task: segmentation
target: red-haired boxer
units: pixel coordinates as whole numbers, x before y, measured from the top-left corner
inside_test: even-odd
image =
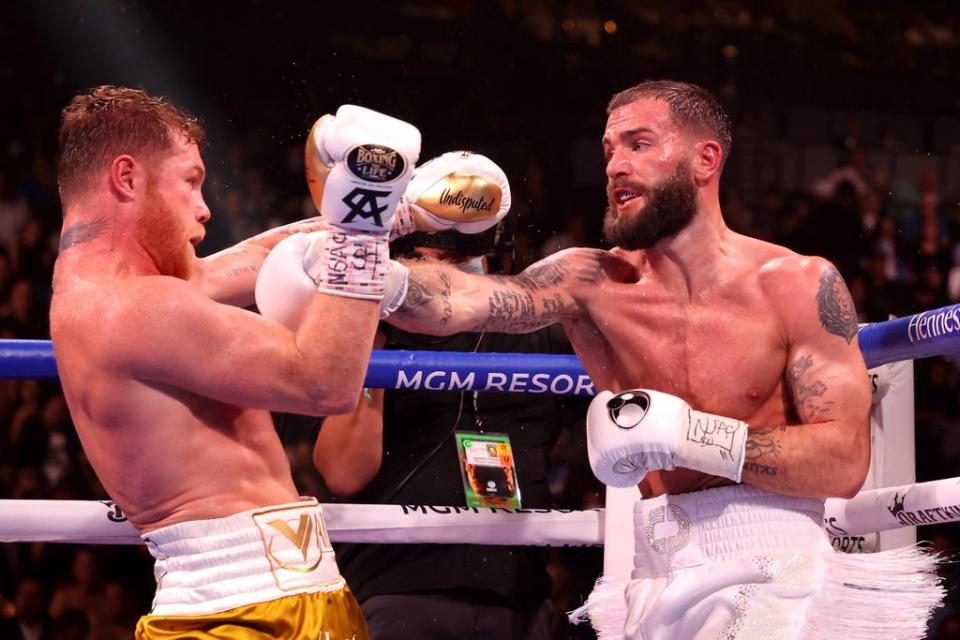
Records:
[[[420,135],[414,126],[363,108],[346,106],[324,120],[314,142],[328,169],[319,204],[328,224],[301,225],[296,229],[315,230],[298,266],[314,285],[297,331],[230,304],[252,303],[255,273],[268,250],[289,232],[278,232],[204,262],[194,255],[210,213],[201,192],[205,171],[200,152],[205,137],[196,120],[164,100],[127,88],[101,87],[74,98],[63,111],[59,181],[64,217],[51,312],[51,332],[64,392],[85,451],[105,489],[139,531],[156,561],[157,592],[151,612],[138,623],[137,638],[365,638],[368,634],[358,606],[339,573],[316,499],[299,498],[269,411],[321,415],[351,410],[358,399],[380,311],[387,273],[387,234],[419,153]],[[239,280],[223,275],[240,270]]]

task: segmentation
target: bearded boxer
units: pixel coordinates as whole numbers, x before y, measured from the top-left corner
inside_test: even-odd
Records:
[[[440,265],[409,265],[409,292],[387,321],[407,331],[442,334],[464,331],[524,332],[561,322],[600,394],[588,411],[590,464],[600,479],[615,486],[639,484],[645,500],[636,503],[636,565],[627,590],[626,638],[922,638],[926,617],[942,596],[930,559],[906,552],[883,558],[887,573],[865,572],[878,556],[861,563],[834,554],[820,524],[826,496],[852,497],[862,486],[870,461],[869,385],[857,341],[857,316],[842,277],[829,262],[733,232],[725,225],[719,203],[719,180],[732,143],[729,118],[713,96],[698,86],[672,81],[648,81],[613,96],[602,141],[608,181],[604,236],[614,250],[570,249],[540,261],[516,277],[481,277]],[[877,615],[877,610],[893,608],[895,616]]]
[[[160,98],[127,88],[99,87],[74,98],[62,112],[59,183],[64,215],[61,249],[54,275],[50,328],[63,389],[83,447],[103,486],[142,536],[154,558],[158,587],[151,612],[139,620],[136,638],[365,638],[368,634],[358,606],[339,573],[317,500],[299,498],[269,411],[319,415],[349,411],[357,402],[380,311],[387,273],[387,234],[419,153],[420,135],[414,126],[363,108],[344,106],[311,134],[326,175],[317,197],[326,222],[299,227],[313,231],[299,258],[299,270],[311,281],[311,294],[297,331],[227,303],[249,304],[253,297],[253,277],[267,250],[286,234],[277,231],[205,263],[194,255],[210,213],[201,191],[205,172],[200,153],[205,136],[194,118]]]

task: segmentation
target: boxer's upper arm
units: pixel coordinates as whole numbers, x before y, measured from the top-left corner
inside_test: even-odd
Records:
[[[798,264],[789,266],[777,293],[779,297],[779,313],[783,319],[787,349],[786,379],[797,414],[802,423],[835,422],[838,429],[850,430],[851,437],[859,444],[869,439],[870,390],[865,366],[857,341],[857,317],[851,296],[839,272],[828,261],[818,258],[798,258]]]
[[[344,376],[338,369],[338,349],[342,349],[344,362],[353,356],[344,339],[334,331],[319,338],[329,343],[329,355],[322,355],[323,349],[301,349],[296,335],[281,325],[248,311],[212,301],[192,285],[169,278],[145,278],[128,289],[117,313],[110,321],[110,366],[135,379],[166,385],[236,406],[311,414],[331,413],[345,408],[340,386]],[[343,303],[360,302],[344,299]]]

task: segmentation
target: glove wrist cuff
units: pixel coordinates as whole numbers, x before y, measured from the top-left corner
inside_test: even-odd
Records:
[[[359,299],[382,300],[389,266],[389,251],[386,236],[331,228],[322,237],[315,240],[308,249],[304,257],[304,270],[316,284],[320,292]]]
[[[389,264],[389,271],[385,281],[385,289],[383,298],[381,301],[380,320],[386,319],[402,305],[406,297],[409,286],[409,269],[401,263],[390,259]]]
[[[411,205],[405,196],[402,196],[399,202],[395,212],[394,222],[389,233],[389,239],[391,242],[399,238],[418,231]]]
[[[747,423],[731,418],[689,409],[689,417],[685,432],[681,433],[676,458],[676,466],[694,469],[740,482],[745,454],[745,449],[748,431]]]

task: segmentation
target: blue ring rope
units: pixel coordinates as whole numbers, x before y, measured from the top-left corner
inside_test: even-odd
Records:
[[[574,355],[472,353],[374,350],[369,364],[365,385],[372,388],[544,393],[559,395],[592,395],[594,390],[581,363]],[[960,303],[889,321],[865,325],[859,332],[859,343],[868,368],[891,362],[960,353]],[[44,380],[57,378],[56,364],[50,340],[0,340],[0,379],[31,379]]]

